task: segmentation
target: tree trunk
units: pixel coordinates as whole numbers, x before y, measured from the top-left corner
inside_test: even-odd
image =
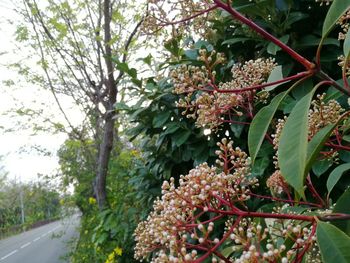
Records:
[[[114,138],[115,113],[114,104],[116,103],[117,91],[117,85],[114,76],[114,66],[112,60],[112,52],[110,44],[111,36],[111,27],[110,29],[112,7],[111,6],[110,0],[104,0],[104,25],[105,61],[108,73],[107,74],[106,86],[108,91],[108,107],[105,114],[105,121],[103,129],[103,136],[100,145],[97,167],[97,171],[95,183],[95,192],[98,205],[100,209],[102,209],[109,205],[107,203],[106,184],[106,180],[108,172],[108,166],[110,158],[113,145]]]
[[[108,170],[108,166],[113,145],[114,137],[114,126],[115,122],[113,118],[112,114],[105,119],[105,121],[102,141],[101,141],[98,159],[98,163],[96,179],[95,188],[95,192],[99,208],[102,209],[107,206],[106,195],[106,181]]]

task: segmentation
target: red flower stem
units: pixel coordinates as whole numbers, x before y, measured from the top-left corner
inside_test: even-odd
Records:
[[[181,23],[186,22],[195,18],[218,8],[218,5],[215,5],[207,9],[203,10],[199,12],[194,15],[188,17],[181,20],[175,21],[169,22],[171,21],[163,21],[159,20],[164,24],[160,24],[160,26],[175,25]]]
[[[221,240],[214,246],[207,251],[204,255],[197,259],[191,262],[194,263],[200,263],[204,261],[204,260],[210,256],[210,254],[214,252],[221,244],[225,242],[225,241],[230,235],[233,231],[234,228],[236,228],[240,221],[242,217],[240,215],[236,220],[234,224],[230,227],[229,231],[227,231]]]
[[[339,145],[341,145],[341,141],[342,139],[340,135],[338,127],[334,130],[334,132],[336,136],[336,140]]]
[[[266,87],[271,86],[278,84],[279,84],[296,79],[302,78],[306,76],[310,76],[314,73],[311,71],[306,71],[287,77],[280,80],[268,83],[266,83],[250,87],[246,88],[239,89],[227,90],[217,89],[216,92],[221,93],[240,93],[248,91],[262,89]]]
[[[215,195],[211,195],[214,197],[219,200],[219,201],[223,203],[231,209],[231,211],[237,211],[235,212],[239,213],[242,211],[233,204],[237,203],[242,204],[242,201],[238,199],[234,200],[234,199],[229,200],[231,201],[227,201],[220,197]],[[239,184],[238,182],[237,186]]]
[[[232,261],[228,259],[219,252],[217,251],[213,251],[213,255],[214,254],[225,262],[229,263],[233,262]]]
[[[325,202],[318,193],[316,189],[314,187],[312,183],[310,175],[307,176],[306,184],[308,188],[311,192],[314,197],[319,201],[321,206],[323,207],[327,204]]]
[[[272,146],[273,144],[273,140],[269,134],[267,132],[265,135],[265,139],[267,139]]]
[[[321,69],[317,74],[316,76],[323,80],[328,80],[330,84],[338,90],[347,95],[350,96],[350,90],[348,89],[346,89],[340,85],[333,79],[323,71]]]
[[[310,202],[298,201],[282,199],[269,196],[260,195],[252,193],[251,193],[248,195],[263,199],[267,199],[280,202],[287,203],[299,204],[311,206],[316,207],[322,208],[323,207],[319,204],[312,203]]]
[[[318,217],[320,220],[325,221],[330,221],[345,220],[349,220],[350,218],[350,214],[338,213],[333,213],[335,214],[331,214],[323,216]]]
[[[194,249],[204,251],[208,251],[208,248],[206,247],[204,247],[200,245],[196,245],[188,243],[187,244],[186,242],[185,247],[189,249]]]
[[[350,147],[345,146],[343,145],[339,145],[331,143],[326,143],[325,145],[333,148],[337,150],[341,150],[350,151]]]
[[[224,3],[220,0],[213,0],[216,4],[219,7],[223,9],[229,13],[235,18],[239,20],[241,22],[245,24],[256,32],[263,36],[266,39],[272,42],[278,46],[287,53],[293,58],[304,66],[306,69],[311,70],[315,68],[315,64],[309,61],[291,48],[269,33],[249,19],[247,18],[231,7],[230,2],[229,0],[228,3]]]
[[[252,124],[248,122],[244,122],[229,120],[221,120],[222,123],[227,123],[236,124],[245,125],[249,125]]]
[[[266,218],[285,219],[299,220],[302,221],[314,222],[315,220],[314,216],[310,216],[291,214],[286,214],[280,213],[282,214],[277,214],[261,212],[243,212],[242,210],[242,214],[239,216],[245,217]]]
[[[293,201],[293,199],[290,192],[288,188],[288,185],[283,184],[283,188],[282,186],[284,192],[286,193],[289,201]]]
[[[202,225],[204,225],[217,220],[225,216],[223,215],[218,215],[220,216],[213,217],[213,218],[206,221],[201,222]],[[189,227],[187,228],[192,227],[198,227],[199,224],[186,224],[186,228]]]
[[[315,221],[312,226],[312,229],[310,234],[307,240],[307,244],[305,245],[303,249],[295,260],[296,263],[302,262],[305,254],[309,249],[311,244],[312,244],[312,239],[315,234],[316,234],[317,224]]]
[[[304,221],[313,222],[315,221],[315,217],[313,216],[300,215],[292,214],[282,214],[284,213],[279,214],[260,212],[252,212],[239,210],[237,211],[229,211],[213,209],[209,209],[208,211],[210,212],[214,212],[219,214],[228,215],[234,215],[240,217],[262,218],[267,218],[284,219],[288,219]]]

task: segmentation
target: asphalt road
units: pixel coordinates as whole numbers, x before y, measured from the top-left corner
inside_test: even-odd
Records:
[[[63,220],[54,222],[43,226],[0,241],[0,263],[58,263],[69,262],[69,260],[62,259],[67,253],[73,244],[69,245],[78,234],[77,228],[79,225],[79,216],[73,216]]]

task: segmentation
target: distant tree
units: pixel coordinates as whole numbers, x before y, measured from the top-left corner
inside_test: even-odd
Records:
[[[118,95],[126,87],[125,80],[129,79],[137,85],[141,84],[137,77],[136,70],[129,67],[130,55],[135,47],[135,40],[143,19],[137,12],[144,7],[137,1],[127,1],[123,0],[115,1],[106,0],[92,1],[85,1],[77,0],[71,1],[51,0],[44,3],[39,3],[34,0],[24,0],[18,11],[26,21],[17,27],[17,40],[29,45],[43,72],[38,74],[30,70],[21,70],[27,74],[27,78],[46,89],[51,91],[67,125],[54,123],[55,128],[61,131],[67,132],[72,140],[79,140],[89,158],[94,161],[92,168],[95,174],[94,185],[94,191],[98,204],[101,209],[106,206],[106,179],[108,172],[108,165],[111,155],[113,144],[118,136],[116,125],[118,118],[118,113],[115,109]],[[62,94],[70,97],[81,110],[84,116],[80,125],[75,124],[63,106],[60,99]],[[94,143],[95,149],[91,151],[89,145],[92,139]],[[20,69],[26,68],[21,64],[15,64]]]

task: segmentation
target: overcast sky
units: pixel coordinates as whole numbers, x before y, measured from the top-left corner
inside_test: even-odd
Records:
[[[27,127],[26,118],[16,116],[13,112],[14,109],[22,107],[38,109],[44,107],[45,111],[48,115],[55,115],[58,121],[61,117],[50,93],[29,85],[22,81],[17,81],[22,79],[14,72],[7,69],[6,64],[24,59],[26,54],[18,52],[13,43],[14,39],[13,34],[16,27],[7,22],[8,18],[15,21],[19,19],[15,12],[12,11],[12,1],[8,0],[0,0],[0,31],[1,37],[0,54],[0,154],[3,158],[0,162],[0,166],[5,166],[5,170],[9,173],[8,177],[23,181],[38,180],[38,174],[46,174],[55,173],[58,168],[58,160],[55,153],[66,138],[65,134],[53,134],[42,132],[33,136],[33,130]],[[9,79],[15,80],[16,86],[9,88],[2,83]],[[46,150],[52,153],[51,156],[46,156],[33,148],[47,149]],[[41,125],[39,118],[35,123]],[[68,101],[62,104],[70,105]]]

